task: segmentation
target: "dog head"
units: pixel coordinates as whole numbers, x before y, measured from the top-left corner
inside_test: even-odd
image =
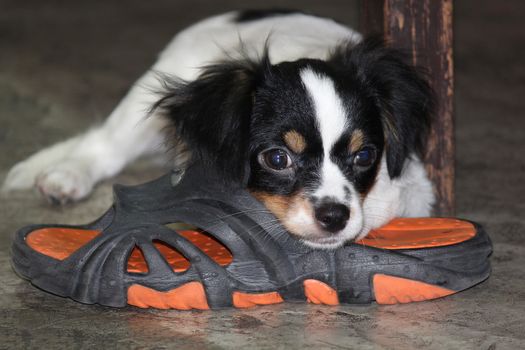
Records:
[[[363,202],[376,182],[381,166],[385,167],[391,180],[401,175],[405,161],[410,155],[421,151],[429,124],[429,115],[432,103],[430,88],[417,71],[405,63],[403,55],[375,40],[366,40],[356,45],[342,45],[326,60],[304,59],[272,65],[266,54],[258,63],[251,60],[222,62],[206,67],[198,79],[190,82],[170,82],[165,96],[156,104],[175,125],[175,137],[181,139],[200,161],[217,169],[225,179],[242,183],[276,216],[288,231],[313,247],[334,248],[360,236],[363,226]]]

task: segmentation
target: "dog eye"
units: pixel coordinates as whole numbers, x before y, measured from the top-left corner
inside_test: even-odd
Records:
[[[281,149],[270,149],[270,150],[263,152],[260,157],[260,162],[265,166],[273,170],[279,171],[287,169],[291,167],[292,163],[291,158],[287,152]]]
[[[370,147],[364,147],[354,155],[353,161],[354,165],[361,167],[367,167],[371,165],[372,165],[376,158],[376,151],[374,148]]]

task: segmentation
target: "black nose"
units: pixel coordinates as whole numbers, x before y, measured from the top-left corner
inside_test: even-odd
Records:
[[[350,211],[348,207],[344,205],[337,203],[331,202],[327,202],[322,204],[315,209],[315,216],[317,220],[323,229],[330,232],[334,233],[341,230],[345,227],[348,220],[350,216]]]

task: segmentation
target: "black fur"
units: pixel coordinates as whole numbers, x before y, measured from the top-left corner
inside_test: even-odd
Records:
[[[252,143],[251,177],[249,187],[256,190],[286,195],[301,190],[306,193],[313,192],[320,184],[319,177],[324,155],[321,136],[318,130],[314,109],[309,96],[301,81],[300,72],[307,68],[330,78],[339,94],[344,100],[352,128],[347,130],[336,144],[331,152],[330,157],[341,169],[348,179],[355,184],[356,189],[362,193],[367,192],[374,183],[378,167],[377,161],[368,169],[357,169],[353,167],[352,156],[348,150],[348,143],[355,127],[364,130],[366,137],[365,142],[373,145],[381,153],[383,146],[383,134],[379,113],[375,113],[373,100],[363,93],[359,81],[346,71],[345,67],[338,66],[319,60],[305,59],[300,61],[282,63],[272,67],[272,74],[266,78],[256,95],[256,103],[254,107],[251,139]],[[286,148],[282,136],[289,130],[296,130],[306,138],[307,146],[303,153],[291,155],[296,166],[294,176],[280,176],[265,169],[258,163],[256,155],[265,149],[274,148]]]
[[[214,167],[227,179],[233,179],[246,183],[246,177],[249,173],[247,164],[250,133],[250,124],[253,96],[257,82],[260,78],[260,68],[264,66],[263,62],[257,63],[247,60],[222,62],[206,67],[198,79],[190,82],[181,81],[175,78],[169,78],[165,80],[165,87],[164,96],[154,105],[153,110],[162,109],[174,125],[175,139],[183,141],[194,155],[204,163]]]
[[[273,8],[275,9],[258,10],[254,9],[250,10],[244,10],[239,12],[235,18],[234,22],[240,23],[254,21],[271,17],[300,13],[300,11],[291,9],[285,9]]]
[[[285,62],[271,67],[257,91],[253,114],[251,142],[251,167],[252,175],[248,184],[251,189],[284,195],[288,195],[302,189],[312,188],[319,183],[317,170],[321,163],[323,153],[322,148],[322,141],[317,131],[314,110],[306,90],[301,81],[299,75],[300,70],[318,62],[313,60],[301,60],[293,62]],[[289,151],[294,163],[294,172],[291,176],[286,174],[282,175],[269,171],[259,164],[257,156],[262,151],[273,148],[287,148],[282,136],[289,130],[295,130],[306,138],[308,146],[302,154],[295,154]]]
[[[421,152],[430,121],[429,117],[432,104],[430,87],[415,69],[404,63],[404,58],[398,51],[385,47],[380,41],[373,39],[364,41],[356,46],[346,45],[339,47],[328,61],[308,59],[271,65],[266,54],[259,62],[248,60],[222,62],[206,67],[198,79],[191,82],[168,80],[164,97],[156,104],[175,125],[176,137],[182,139],[199,159],[219,170],[226,180],[240,182],[252,189],[278,194],[292,194],[301,189],[313,190],[319,183],[318,173],[323,157],[322,142],[316,124],[313,106],[300,78],[300,72],[307,67],[331,79],[338,93],[343,98],[351,127],[335,145],[330,156],[360,193],[365,194],[374,184],[382,152],[385,147],[389,174],[392,178],[400,175],[405,159],[413,152]],[[290,152],[294,162],[294,173],[279,174],[270,171],[259,164],[258,153],[273,148],[286,148],[282,135],[290,130],[296,130],[307,139],[307,148],[300,155]],[[363,170],[352,166],[353,155],[349,154],[348,142],[355,127],[364,131],[366,144],[377,150],[378,157],[372,166]]]
[[[369,38],[356,46],[348,45],[339,47],[335,52],[331,60],[335,64],[344,67],[361,81],[362,86],[375,101],[377,107],[381,114],[385,135],[387,162],[390,178],[398,177],[402,170],[405,159],[413,152],[420,155],[424,153],[425,144],[431,123],[431,118],[434,106],[433,93],[427,82],[422,76],[422,72],[408,64],[406,55],[401,51],[386,47],[383,41],[377,38]]]

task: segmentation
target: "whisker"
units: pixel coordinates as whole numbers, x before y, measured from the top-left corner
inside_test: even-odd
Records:
[[[218,219],[222,219],[239,215],[250,213],[267,213],[271,214],[271,212],[269,210],[265,209],[247,209],[249,210],[244,210],[236,212],[221,216],[218,217]]]

